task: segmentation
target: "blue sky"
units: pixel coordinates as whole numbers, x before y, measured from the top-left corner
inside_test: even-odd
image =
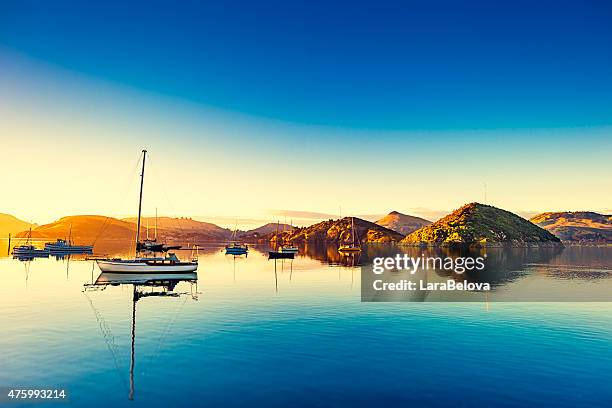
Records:
[[[521,1],[452,1],[300,2],[284,1],[238,2],[106,1],[94,6],[82,1],[3,1],[0,34],[3,45],[37,58],[84,74],[228,110],[292,122],[369,129],[449,129],[566,127],[608,125],[612,116],[612,6],[609,2]]]
[[[186,174],[197,174],[203,193],[175,203],[177,215],[265,217],[282,209],[335,214],[342,205],[345,214],[376,214],[396,210],[433,218],[464,203],[483,199],[483,184],[487,182],[489,199],[492,204],[520,213],[554,210],[609,210],[612,197],[610,156],[612,152],[612,6],[609,2],[455,1],[298,2],[282,1],[240,2],[135,2],[27,1],[0,2],[0,135],[11,160],[4,160],[5,174],[25,156],[34,167],[20,175],[35,181],[50,165],[70,173],[78,164],[92,167],[74,184],[46,186],[51,200],[42,212],[36,194],[11,178],[8,188],[19,193],[4,203],[6,211],[39,221],[68,213],[128,213],[132,206],[111,209],[107,198],[115,195],[117,186],[104,180],[119,180],[145,144],[177,189],[192,189]],[[94,201],[75,200],[74,193],[95,185],[87,194],[108,197]],[[269,189],[274,179],[285,183],[283,190]]]

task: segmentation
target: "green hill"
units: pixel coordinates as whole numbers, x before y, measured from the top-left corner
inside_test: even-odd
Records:
[[[506,245],[519,246],[542,245],[550,245],[559,244],[560,240],[553,234],[525,219],[515,214],[492,206],[475,203],[469,203],[430,225],[422,228],[410,234],[400,242],[404,244],[445,245],[480,245],[485,246]]]

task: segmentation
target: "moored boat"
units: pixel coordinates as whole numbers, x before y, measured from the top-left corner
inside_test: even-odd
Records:
[[[13,258],[26,259],[30,259],[38,257],[49,257],[49,250],[45,249],[41,249],[34,246],[31,242],[31,228],[30,228],[26,239],[26,243],[22,245],[15,246],[12,251]]]
[[[136,254],[135,258],[131,259],[114,258],[108,259],[100,259],[96,260],[99,267],[102,272],[126,273],[176,273],[193,272],[197,270],[198,264],[197,257],[188,261],[180,261],[172,252],[163,257],[141,257],[140,253],[142,246],[140,239],[143,188],[144,182],[146,155],[148,150],[143,150],[142,170],[141,175],[137,225],[135,245]]]
[[[226,255],[244,255],[248,254],[248,245],[241,243],[237,241],[237,225],[232,233],[230,242],[225,246],[225,251]]]
[[[45,249],[41,249],[37,248],[34,245],[28,244],[22,245],[14,247],[12,253],[14,257],[22,258],[45,257],[49,257],[49,251]]]
[[[355,218],[351,217],[351,239],[350,243],[341,245],[339,246],[338,251],[341,253],[354,253],[361,252],[361,249],[358,237],[356,240],[356,235],[354,225],[354,219]]]
[[[226,245],[225,249],[225,253],[231,255],[241,255],[248,254],[248,247],[247,245],[237,244],[229,244],[231,245]]]
[[[185,273],[197,271],[198,263],[191,261],[187,262],[182,262],[173,254],[169,254],[165,257],[145,257],[132,259],[128,260],[116,258],[117,259],[98,260],[97,263],[102,272],[127,273]]]
[[[293,252],[272,251],[269,251],[269,259],[294,259],[295,253]]]
[[[275,237],[275,244],[276,249],[268,252],[269,259],[293,259],[296,252],[290,251],[283,251],[283,247],[277,243],[282,240],[282,234],[279,239],[279,221],[277,221],[277,227]]]
[[[145,239],[144,241],[140,242],[139,241],[137,245],[138,247],[138,251],[159,252],[163,252],[164,248],[164,244],[162,243],[158,243],[154,240]]]
[[[49,242],[45,243],[45,249],[51,252],[74,253],[91,253],[93,250],[93,246],[89,245],[74,245],[69,241],[62,239],[58,239],[54,242]]]

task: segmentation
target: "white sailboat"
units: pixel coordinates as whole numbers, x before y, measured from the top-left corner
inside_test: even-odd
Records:
[[[339,252],[344,253],[354,253],[359,252],[361,251],[361,247],[359,241],[359,239],[356,240],[356,235],[354,225],[354,219],[355,218],[351,217],[351,242],[348,244],[340,245],[338,249]]]
[[[142,150],[143,157],[141,177],[136,238],[136,256],[132,259],[113,258],[111,259],[101,259],[96,261],[99,267],[102,272],[125,273],[183,273],[196,271],[198,266],[198,260],[194,259],[187,261],[180,261],[175,254],[169,253],[163,257],[143,257],[139,256],[141,247],[140,238],[141,216],[145,166],[147,150]]]
[[[280,249],[281,252],[297,254],[299,250],[291,241],[287,243],[288,242],[285,242],[284,238],[282,238],[282,242],[283,242],[282,246]],[[293,224],[291,219],[290,228],[290,232],[291,232],[293,228],[292,224]],[[283,229],[283,236],[284,234],[285,226],[284,224]],[[286,221],[285,219],[285,223],[286,225]]]

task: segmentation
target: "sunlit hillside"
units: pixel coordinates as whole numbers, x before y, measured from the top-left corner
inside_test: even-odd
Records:
[[[612,216],[588,211],[580,211],[576,212],[551,212],[543,213],[531,218],[532,222],[548,230],[556,235],[563,241],[589,243],[612,243]]]
[[[387,215],[375,222],[380,225],[400,233],[406,235],[424,226],[431,224],[431,222],[422,218],[403,214],[396,211],[392,211]]]
[[[32,230],[32,238],[43,238],[47,239],[66,238],[71,237],[74,242],[85,244],[91,244],[100,239],[107,240],[135,240],[135,225],[131,223],[114,218],[96,215],[78,215],[63,217],[52,223],[39,226]],[[27,231],[21,231],[18,236],[23,237],[27,236]]]
[[[8,214],[0,213],[0,237],[3,238],[7,237],[9,233],[12,235],[14,235],[21,231],[23,231],[30,228],[30,226],[36,226],[34,225]]]

